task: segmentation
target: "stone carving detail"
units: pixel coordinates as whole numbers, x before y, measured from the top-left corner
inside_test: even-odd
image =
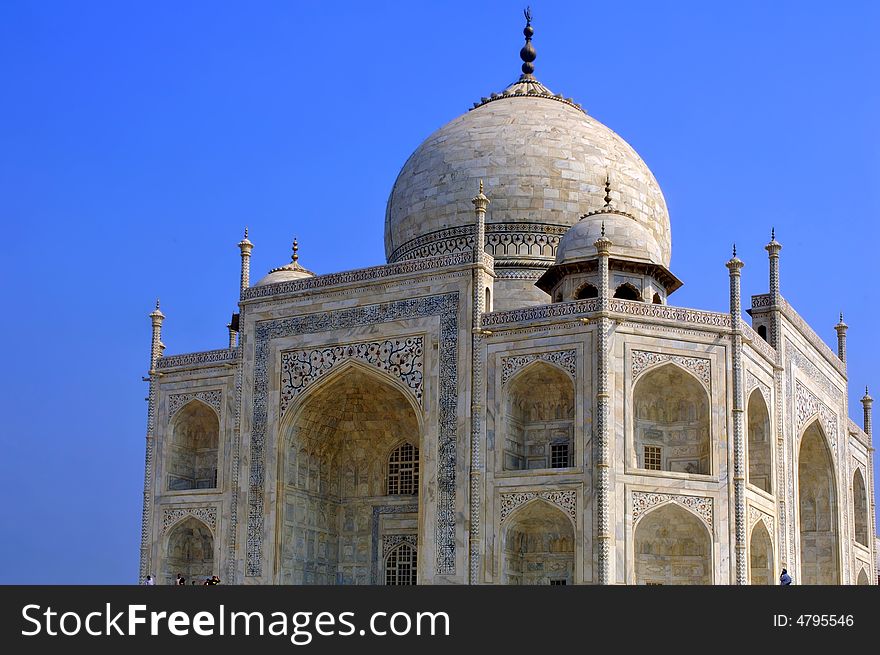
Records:
[[[832,411],[798,380],[795,380],[796,412],[797,417],[798,435],[802,431],[809,419],[818,415],[824,431],[830,442],[832,454],[836,457],[837,435],[837,415]]]
[[[411,391],[421,407],[424,357],[424,338],[419,336],[402,339],[391,339],[362,343],[340,345],[308,350],[287,351],[281,354],[280,412],[282,416],[290,403],[309,386],[344,361],[353,360],[360,361],[398,378]]]
[[[570,227],[546,224],[508,223],[486,223],[485,250],[497,258],[508,256],[520,258],[524,256],[545,260],[550,264],[555,257],[556,249],[560,239]],[[445,254],[471,251],[473,247],[475,225],[465,225],[439,230],[411,239],[394,250],[389,257],[389,262],[397,262]]]
[[[418,513],[418,505],[412,504],[405,505],[393,505],[373,506],[372,510],[371,527],[371,581],[374,585],[379,584],[379,579],[378,575],[379,547],[380,542],[379,535],[379,527],[380,517],[387,514]],[[417,538],[414,534],[416,541],[415,545],[417,548]],[[383,543],[383,559],[384,557],[384,541]]]
[[[382,556],[383,560],[387,556],[389,552],[402,543],[407,543],[415,549],[417,549],[417,534],[394,534],[392,535],[383,535],[382,540]]]
[[[769,514],[752,505],[749,505],[748,512],[748,518],[749,532],[750,534],[755,525],[759,520],[763,522],[766,529],[771,537],[774,533],[773,526],[773,517]]]
[[[200,400],[214,409],[220,416],[221,412],[222,390],[209,390],[191,393],[171,394],[168,398],[168,419],[172,418],[181,408],[193,400]]]
[[[756,308],[767,307],[771,306],[772,302],[770,294],[764,294],[760,295],[752,295],[752,308]]]
[[[541,498],[559,507],[570,517],[572,521],[576,522],[577,502],[577,491],[572,490],[568,491],[546,491],[536,492],[535,491],[500,493],[501,505],[500,522],[502,523],[517,508],[536,498]]]
[[[768,408],[768,412],[771,405],[771,394],[769,386],[758,379],[751,371],[746,371],[746,399],[750,396],[752,391],[757,387],[760,391]]]
[[[730,329],[731,325],[730,314],[674,307],[666,305],[652,304],[642,302],[617,299],[610,299],[610,310],[614,312],[663,320],[696,324],[706,326]]]
[[[318,276],[278,283],[251,287],[240,292],[242,300],[262,298],[314,289],[367,281],[371,281],[393,276],[420,272],[454,266],[468,265],[472,263],[472,255],[469,251],[445,255],[409,260],[397,263],[360,269],[338,273]]]
[[[710,387],[711,372],[710,359],[706,358],[688,357],[637,350],[633,350],[631,360],[631,370],[633,383],[640,374],[647,369],[663,362],[674,362],[692,373],[708,388]]]
[[[713,532],[713,500],[708,497],[704,497],[648,492],[632,491],[633,509],[633,519],[634,523],[651,508],[666,502],[674,502],[692,511],[702,518]]]
[[[168,532],[172,527],[182,520],[190,516],[197,519],[209,527],[213,533],[216,529],[217,513],[216,507],[210,506],[205,507],[163,508],[162,524],[163,534]]]
[[[511,310],[488,313],[482,317],[482,327],[490,327],[511,324],[516,324],[527,321],[575,316],[598,311],[599,307],[598,299],[592,299],[550,304]]]
[[[241,361],[243,356],[242,349],[238,347],[235,377],[235,401],[232,454],[231,509],[227,532],[228,556],[227,580],[229,584],[237,584],[236,549],[238,530],[239,507],[241,446],[241,427],[243,372]],[[243,307],[242,317],[245,311]]]
[[[522,280],[537,281],[543,274],[547,268],[500,268],[494,272],[496,279],[507,279]]]
[[[543,361],[554,364],[558,366],[569,373],[572,377],[576,379],[576,369],[577,363],[576,350],[571,350],[557,351],[506,357],[502,358],[502,384],[506,384],[510,378],[527,365],[535,361]]]
[[[836,401],[841,401],[843,398],[843,392],[824,374],[818,369],[812,361],[807,357],[786,338],[785,349],[785,356],[789,360],[803,372],[816,382]]]
[[[236,358],[237,348],[231,349],[224,349],[193,353],[160,357],[157,361],[156,367],[159,371],[178,367],[209,364],[231,364],[235,362]]]
[[[456,567],[455,556],[457,431],[458,351],[458,319],[459,293],[454,292],[441,295],[416,297],[398,301],[263,321],[256,324],[254,334],[254,357],[253,408],[248,496],[247,535],[245,573],[249,577],[262,575],[263,566],[266,466],[266,444],[268,424],[270,342],[275,339],[429,316],[440,316],[439,345],[439,435],[437,449],[437,518],[434,526],[436,551],[436,574],[454,576]],[[301,283],[307,279],[272,286]]]

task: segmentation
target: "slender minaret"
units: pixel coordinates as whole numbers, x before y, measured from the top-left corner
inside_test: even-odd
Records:
[[[237,332],[233,329],[232,322],[226,325],[228,330],[229,342],[228,347],[230,350],[235,348],[237,344],[236,340],[237,336]]]
[[[726,263],[730,277],[730,305],[732,348],[734,458],[734,486],[736,553],[735,567],[736,585],[747,585],[746,562],[745,487],[744,416],[742,356],[741,301],[741,270],[745,264],[736,256],[736,246],[734,245],[732,258]]]
[[[250,260],[253,244],[248,238],[248,229],[246,226],[244,233],[244,238],[237,244],[241,254],[240,290],[242,294],[250,285],[249,281],[250,269]]]
[[[835,325],[835,329],[837,333],[838,349],[838,357],[845,365],[846,361],[846,335],[848,326],[844,321],[842,312],[841,311],[838,324]]]
[[[770,343],[778,353],[780,352],[781,340],[781,332],[779,328],[780,320],[780,309],[781,305],[780,282],[779,266],[780,260],[779,253],[783,246],[775,239],[775,228],[771,228],[771,241],[765,247],[769,256],[769,283],[770,305],[774,308],[771,317],[771,328],[769,338]]]
[[[873,399],[869,394],[867,385],[866,387],[865,396],[860,400],[863,406],[864,416],[864,421],[863,423],[864,431],[871,441],[872,433],[872,409]]]
[[[143,492],[142,525],[141,547],[139,569],[139,580],[143,580],[147,574],[156,574],[151,571],[150,532],[152,509],[152,484],[153,460],[155,437],[155,420],[157,401],[157,363],[164,349],[164,345],[161,340],[161,328],[165,317],[160,308],[159,300],[157,299],[155,308],[149,315],[152,327],[149,381],[148,410],[148,419],[146,435],[144,483]]]
[[[473,271],[472,320],[471,432],[471,449],[470,476],[471,502],[472,508],[481,506],[479,495],[482,484],[483,463],[480,457],[480,445],[484,407],[481,401],[483,381],[482,350],[482,314],[489,309],[485,305],[485,288],[483,266],[485,250],[485,217],[490,200],[483,192],[483,181],[480,180],[478,193],[472,200],[475,217],[475,231],[472,252]],[[479,581],[481,538],[479,512],[475,512],[470,523],[470,582],[476,585]]]
[[[155,369],[156,363],[161,356],[164,345],[161,341],[161,332],[162,324],[165,318],[164,314],[161,312],[160,307],[159,299],[157,299],[155,309],[149,315],[152,325],[152,333],[151,348],[150,369],[151,373]]]
[[[611,562],[611,542],[612,536],[609,518],[609,505],[610,431],[609,348],[611,324],[610,313],[610,297],[609,258],[612,241],[605,236],[605,226],[603,221],[601,228],[601,236],[594,244],[597,250],[599,261],[599,314],[597,346],[597,366],[598,370],[597,399],[597,483],[596,494],[598,510],[598,584],[604,585],[611,584],[610,574]]]

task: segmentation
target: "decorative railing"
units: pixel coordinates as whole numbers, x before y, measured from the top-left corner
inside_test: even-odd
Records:
[[[730,315],[726,313],[715,312],[677,307],[672,306],[616,299],[611,299],[610,304],[610,311],[618,313],[667,321],[687,323],[708,327],[723,328],[731,329]]]
[[[230,364],[235,362],[238,350],[239,349],[222,349],[200,352],[166,356],[160,357],[157,361],[156,366],[157,370],[164,370],[182,367],[221,364]]]
[[[484,314],[482,318],[482,326],[487,328],[508,325],[513,325],[524,322],[563,318],[576,317],[598,311],[600,303],[596,297],[591,299],[557,303],[489,313]]]
[[[831,349],[793,308],[784,298],[780,298],[781,304],[781,310],[784,317],[796,327],[801,334],[826,360],[837,372],[846,378],[846,366]]]

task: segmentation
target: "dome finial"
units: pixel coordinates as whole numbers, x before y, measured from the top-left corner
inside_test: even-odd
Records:
[[[298,254],[298,241],[296,237],[295,237],[293,241],[292,251],[293,250],[292,260],[295,264],[297,262],[299,257]]]
[[[526,41],[520,52],[520,56],[523,62],[521,69],[524,76],[531,76],[534,71],[534,67],[533,63],[536,58],[536,52],[531,43],[531,39],[534,33],[531,23],[532,18],[530,8],[527,6],[523,13],[526,20],[526,25],[523,31]]]
[[[483,194],[483,181],[484,180],[480,179],[479,184],[479,193],[482,194]]]
[[[611,203],[612,199],[611,194],[611,190],[610,175],[606,170],[605,190],[605,194],[604,198],[605,204],[605,208],[611,208]]]
[[[771,241],[775,241],[775,227],[772,227],[771,230]]]
[[[737,256],[736,245],[734,242],[733,247],[733,258],[736,258]]]

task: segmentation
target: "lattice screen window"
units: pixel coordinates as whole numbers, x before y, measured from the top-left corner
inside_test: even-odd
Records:
[[[644,468],[648,470],[661,470],[662,461],[661,452],[661,448],[658,446],[644,446]]]
[[[387,554],[385,562],[385,584],[389,586],[410,585],[416,585],[417,563],[417,550],[407,543],[402,543]]]
[[[569,445],[566,441],[562,443],[555,443],[551,444],[551,468],[564,468],[570,466],[570,450]]]
[[[418,495],[419,479],[419,453],[418,448],[409,443],[404,443],[397,447],[391,454],[388,465],[387,494],[392,495]]]

